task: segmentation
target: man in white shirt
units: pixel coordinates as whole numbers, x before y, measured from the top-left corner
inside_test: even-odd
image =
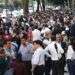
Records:
[[[68,70],[70,75],[75,75],[75,38],[71,38],[71,43],[68,47],[67,56],[67,60]]]
[[[52,32],[49,28],[45,26],[44,31],[43,35],[44,33],[44,37],[43,41],[44,47],[48,46],[51,42],[51,38]],[[45,56],[45,75],[50,75],[50,73],[52,66],[51,68],[52,64],[51,57],[47,56],[49,55],[46,55],[49,54],[49,51],[45,51],[47,54],[46,53]]]
[[[42,39],[41,34],[41,33],[38,29],[37,30],[38,26],[33,27],[36,28],[32,31],[33,41],[37,40],[41,40]]]
[[[67,54],[66,60],[67,59],[68,70],[70,75],[73,74],[74,75],[73,72],[75,70],[72,68],[75,67],[74,65],[73,67],[73,61],[74,63],[75,61],[75,53],[71,44],[70,46],[69,44]]]
[[[44,67],[45,63],[44,58],[44,51],[42,45],[42,41],[38,40],[34,41],[33,43],[34,55],[32,57],[32,62],[31,60],[32,64],[32,69],[33,75],[43,75],[44,73]]]
[[[59,43],[56,42],[56,36],[54,35],[52,35],[51,40],[52,41],[45,49],[46,51],[49,50],[51,54],[52,66],[52,75],[59,75],[59,67],[58,69],[59,64],[58,63],[61,58],[63,53],[64,53],[64,51]]]
[[[64,54],[63,52],[61,59],[59,60],[59,64],[60,70],[59,68],[60,72],[60,75],[64,75],[64,68],[66,64],[66,57],[65,57],[67,49],[67,45],[66,42],[63,42],[63,39],[61,34],[56,34],[56,39],[57,43],[59,43],[63,49],[64,50]]]
[[[43,42],[46,46],[47,45],[51,43],[51,39],[52,31],[48,28],[46,27],[44,30],[44,37]]]

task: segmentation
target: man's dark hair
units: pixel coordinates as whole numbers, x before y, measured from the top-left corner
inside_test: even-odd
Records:
[[[28,35],[25,33],[24,33],[21,39],[23,39],[27,40],[28,39]]]
[[[56,41],[56,35],[52,35],[51,37],[51,41]]]
[[[36,25],[35,24],[34,29],[38,29],[38,25]]]
[[[40,40],[35,40],[34,42],[33,40],[33,45],[35,43],[43,47],[43,42]]]

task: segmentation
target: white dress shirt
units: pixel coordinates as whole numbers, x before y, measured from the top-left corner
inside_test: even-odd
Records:
[[[36,49],[36,50],[33,55],[32,58],[32,62],[31,60],[32,64],[33,65],[40,65],[38,66],[43,65],[45,64],[44,57],[44,52],[43,48],[39,47],[41,48]]]
[[[66,59],[71,59],[74,52],[72,46],[70,45],[69,44],[67,52]]]
[[[50,44],[51,42],[51,40],[44,39],[43,42],[43,44],[47,45],[46,46]]]
[[[62,56],[62,55],[64,52],[64,51],[59,43],[57,43],[54,41],[48,45],[45,49],[45,51],[48,51],[49,50],[51,54],[51,58],[54,62],[55,61],[59,60]],[[56,50],[54,44],[58,45],[57,46],[58,53]]]
[[[42,39],[41,34],[41,33],[38,29],[34,29],[36,30],[32,31],[33,41],[37,40],[41,40]]]

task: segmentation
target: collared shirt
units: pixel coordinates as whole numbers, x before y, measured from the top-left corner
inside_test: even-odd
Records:
[[[30,61],[32,57],[32,53],[33,55],[32,50],[32,45],[30,44],[26,45],[28,46],[23,46],[22,43],[19,50],[19,54],[20,52],[22,56],[22,61]]]
[[[46,46],[50,44],[51,43],[51,39],[47,40],[49,39],[44,39],[43,42]]]
[[[32,31],[33,41],[37,40],[41,40],[42,39],[41,34],[41,33],[38,29],[34,29],[36,30]]]
[[[70,45],[69,44],[67,52],[66,59],[71,59],[74,52],[72,46]]]
[[[45,64],[44,57],[44,52],[43,48],[39,47],[41,48],[36,49],[36,51],[35,51],[33,56],[32,57],[32,62],[31,60],[32,64],[33,65],[44,65]]]
[[[61,55],[65,52],[64,51],[59,43],[57,43],[54,41],[48,45],[45,49],[45,51],[48,51],[49,50],[51,55],[51,59],[54,60],[58,60],[63,56]],[[58,45],[57,46],[58,53],[56,50],[54,44]]]

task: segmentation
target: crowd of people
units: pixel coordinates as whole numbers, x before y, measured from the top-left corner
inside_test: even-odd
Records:
[[[0,75],[4,75],[7,70],[11,68],[13,68],[13,75],[60,75],[64,75],[64,69],[67,63],[67,65],[68,71],[70,75],[75,75],[75,47],[75,43],[74,30],[72,26],[73,26],[75,22],[75,18],[71,12],[69,11],[55,10],[51,10],[51,9],[49,10],[36,12],[36,13],[24,15],[25,16],[16,17],[12,16],[11,18],[7,17],[0,17]],[[51,73],[52,71],[52,74]]]

